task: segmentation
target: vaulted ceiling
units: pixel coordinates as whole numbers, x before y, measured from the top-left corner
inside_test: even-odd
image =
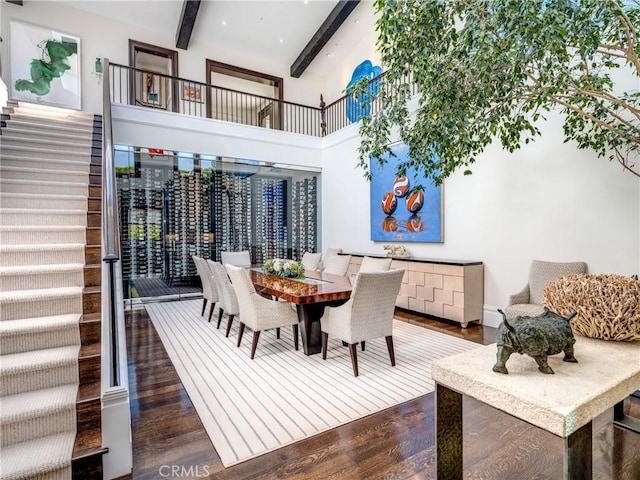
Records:
[[[323,75],[334,70],[353,42],[362,37],[364,29],[370,30],[373,26],[371,0],[201,0],[170,0],[106,1],[83,1],[74,0],[61,2],[96,14],[119,19],[148,29],[174,33],[176,40],[175,48],[188,49],[194,42],[218,45],[232,45],[234,49],[246,51],[258,57],[267,57],[282,70],[291,71],[291,76],[298,77],[307,72]]]

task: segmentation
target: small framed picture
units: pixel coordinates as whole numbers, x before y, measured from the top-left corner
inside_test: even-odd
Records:
[[[199,84],[183,82],[182,87],[182,100],[187,101],[200,103],[204,103],[201,92],[201,87]]]

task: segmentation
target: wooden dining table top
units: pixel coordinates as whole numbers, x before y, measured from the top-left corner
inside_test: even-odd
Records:
[[[250,268],[249,272],[253,283],[257,291],[278,297],[295,304],[306,304],[349,299],[352,291],[352,283],[349,277],[330,274],[307,270],[304,278],[318,281],[311,284],[299,279],[291,279],[263,273],[259,268]]]

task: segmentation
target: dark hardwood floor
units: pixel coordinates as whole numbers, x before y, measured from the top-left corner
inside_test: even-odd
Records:
[[[133,479],[189,478],[234,479],[253,479],[435,479],[434,395],[430,394],[299,442],[229,468],[224,468],[187,395],[157,334],[143,309],[127,313],[127,325],[133,433]],[[471,399],[464,397],[464,463],[465,479],[490,480],[556,480],[562,477],[563,440]],[[594,420],[594,480],[640,480],[640,435],[612,426],[612,413],[606,413]],[[494,342],[495,329],[471,324],[467,329],[448,323],[431,320],[403,312],[398,312],[406,321],[482,344]],[[630,399],[625,402],[625,409],[640,418],[640,399]]]

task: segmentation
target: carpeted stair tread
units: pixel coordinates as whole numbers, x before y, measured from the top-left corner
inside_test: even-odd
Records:
[[[93,130],[93,120],[68,117],[55,117],[51,116],[45,117],[34,115],[28,115],[27,112],[13,112],[7,122],[14,122],[22,124],[43,125],[49,128],[69,129],[92,132]]]
[[[56,347],[81,345],[81,335],[79,321],[82,314],[76,313],[56,315],[45,315],[41,317],[17,318],[0,321],[0,351],[5,355],[34,350],[39,350]]]
[[[28,142],[33,138],[46,139],[51,139],[59,141],[68,141],[74,143],[84,139],[86,144],[86,139],[90,137],[93,138],[93,135],[89,135],[88,132],[83,131],[79,133],[75,131],[64,132],[50,131],[41,128],[37,130],[27,128],[23,128],[19,125],[12,124],[10,119],[6,127],[2,129],[2,135],[13,138],[22,138]]]
[[[7,106],[12,108],[12,113],[21,112],[25,114],[58,118],[77,118],[86,121],[92,121],[96,117],[93,113],[69,109],[62,107],[55,107],[47,105],[41,105],[36,103],[20,101],[10,101]]]
[[[54,193],[68,194],[72,192],[79,195],[88,195],[88,186],[86,181],[82,182],[71,182],[43,180],[21,179],[13,179],[0,177],[0,183],[4,192],[13,192],[17,193],[26,192],[53,194]]]
[[[61,315],[38,317],[12,320],[0,321],[0,337],[9,337],[19,335],[28,332],[36,333],[37,332],[47,332],[53,330],[68,328],[79,324],[81,316],[81,314],[67,314]]]
[[[87,197],[82,195],[76,195],[50,194],[1,192],[0,195],[0,208],[25,208],[37,210],[46,210],[48,211],[56,209],[79,209],[87,206]]]
[[[17,252],[40,251],[48,251],[52,252],[57,251],[66,251],[71,250],[84,249],[85,244],[81,243],[73,243],[57,244],[35,244],[13,245],[0,245],[0,252]]]
[[[64,209],[52,208],[46,210],[46,215],[43,215],[42,209],[34,208],[1,208],[0,222],[4,225],[86,225],[87,221],[87,211],[78,209]]]
[[[0,453],[0,461],[2,468],[0,475],[0,480],[22,480],[32,478],[40,480],[68,479],[71,475],[71,467],[68,460],[71,456],[75,439],[75,431],[71,431],[4,447]]]
[[[0,192],[0,201],[4,198],[15,198],[26,199],[26,200],[34,198],[46,200],[74,200],[78,199],[87,200],[87,195],[67,194],[47,194],[31,193],[9,192]]]
[[[52,210],[48,210],[47,213],[48,215],[57,214],[63,214],[74,215],[80,213],[86,213],[86,211],[79,209],[54,209]],[[37,213],[38,209],[22,208],[2,208],[4,213],[30,214]],[[33,211],[36,210],[36,212]]]
[[[41,225],[37,226],[25,225],[0,225],[0,240],[3,245],[10,245],[41,244],[45,242],[57,245],[70,243],[81,244],[80,242],[86,241],[86,228],[82,225],[59,225],[55,226],[51,225]]]
[[[26,420],[30,418],[46,416],[62,410],[73,409],[77,400],[78,390],[78,385],[69,384],[30,392],[25,392],[13,395],[5,396],[0,399],[0,423],[4,425]]]
[[[57,149],[63,150],[68,147],[72,151],[76,152],[79,150],[86,153],[91,153],[91,146],[83,139],[79,139],[73,136],[69,136],[66,138],[46,139],[39,135],[33,135],[34,138],[29,138],[28,141],[29,145],[34,146],[39,146],[39,148],[55,147]],[[24,143],[26,139],[24,136],[18,135],[14,135],[10,132],[4,132],[1,138],[3,144],[10,145],[17,143]]]
[[[40,300],[51,300],[56,298],[72,296],[78,295],[82,295],[83,287],[60,287],[58,288],[36,289],[4,292],[0,292],[0,305],[8,303],[21,302],[32,302]]]
[[[0,265],[7,266],[53,265],[67,263],[76,264],[85,262],[85,244],[81,243],[64,243],[36,244],[26,243],[24,244],[15,243],[6,245],[0,245]]]
[[[87,179],[88,175],[86,172],[62,170],[63,169],[49,170],[41,168],[5,166],[0,163],[0,178],[3,183],[6,179],[17,180],[23,180],[46,181],[63,182],[68,180],[71,183],[83,183],[87,186]]]
[[[85,265],[81,264],[72,264],[66,263],[64,264],[34,265],[16,266],[4,267],[0,266],[0,276],[19,275],[34,275],[49,274],[55,272],[68,272],[83,271]]]
[[[68,152],[56,151],[57,154],[64,155],[64,158],[59,158],[54,156],[50,156],[51,151],[47,150],[37,151],[32,148],[25,148],[20,150],[4,145],[0,145],[3,150],[2,158],[3,164],[9,167],[13,166],[15,167],[36,168],[45,170],[60,169],[76,172],[88,173],[90,169],[90,164],[88,160],[90,152],[80,154],[76,152]],[[18,161],[25,164],[11,165],[11,163],[18,163]],[[33,156],[29,155],[33,151],[40,156],[35,155]]]
[[[40,370],[44,370],[59,366],[77,363],[80,346],[67,346],[6,355],[1,356],[2,361],[0,365],[0,375],[5,376]]]
[[[46,148],[38,144],[25,146],[11,143],[7,144],[0,135],[0,148],[2,148],[3,158],[16,158],[28,160],[34,156],[38,158],[44,165],[50,161],[54,161],[56,157],[50,155],[63,155],[71,160],[80,161],[77,159],[85,159],[87,165],[91,151],[88,147],[86,152],[79,152],[76,150],[69,150],[62,148]],[[48,158],[43,162],[42,157]]]

